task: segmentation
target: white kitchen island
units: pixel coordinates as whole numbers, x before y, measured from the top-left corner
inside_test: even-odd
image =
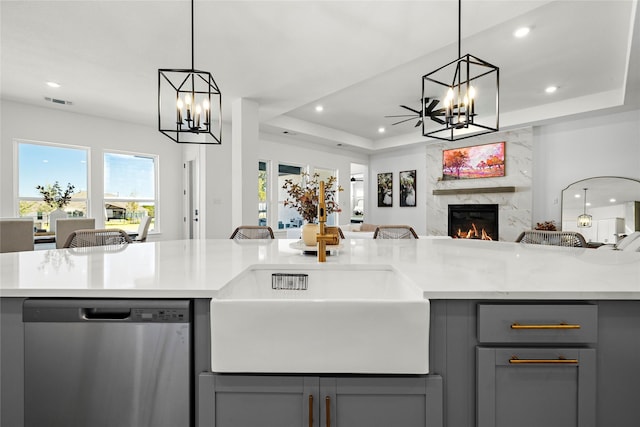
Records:
[[[327,258],[327,264],[366,265],[389,265],[405,275],[424,290],[425,297],[431,299],[607,299],[640,299],[640,253],[516,244],[507,242],[445,239],[425,240],[390,240],[349,239],[341,241],[342,247]],[[238,241],[226,240],[188,240],[153,242],[126,246],[117,251],[104,247],[52,250],[0,254],[0,292],[3,297],[88,297],[211,298],[223,286],[252,265],[266,264],[306,266],[318,264],[317,259],[290,247],[294,239]]]
[[[185,427],[229,427],[259,425],[324,426],[327,419],[352,427],[354,417],[368,427],[395,425],[427,427],[497,427],[519,425],[556,425],[582,427],[634,427],[640,424],[640,363],[640,253],[449,239],[399,240],[348,239],[320,265],[316,258],[291,247],[295,240],[239,241],[225,240],[167,241],[128,245],[116,250],[103,247],[0,254],[0,286],[2,326],[2,426],[24,426],[23,302],[32,299],[190,299],[193,309],[192,423]],[[243,372],[223,374],[211,371],[210,303],[228,283],[257,266],[302,272],[311,269],[340,269],[367,270],[366,266],[389,267],[419,287],[431,306],[429,324],[429,375],[354,375],[322,371],[288,373]],[[290,322],[304,325],[304,314]],[[273,326],[286,329],[286,323]]]

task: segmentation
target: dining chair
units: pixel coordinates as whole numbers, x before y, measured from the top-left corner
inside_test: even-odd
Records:
[[[588,247],[588,244],[582,234],[576,232],[564,231],[532,230],[526,230],[521,233],[516,240],[517,243],[530,244],[547,245],[569,247]]]
[[[376,228],[373,237],[375,239],[418,239],[418,235],[411,226],[405,225],[381,225]]]
[[[32,218],[0,218],[0,253],[27,251],[34,251],[34,223]]]
[[[65,248],[77,248],[99,246],[120,246],[126,244],[132,243],[132,240],[124,230],[118,229],[82,229],[78,230],[72,231],[66,240],[63,246]]]
[[[74,231],[84,229],[95,229],[95,218],[62,218],[56,220],[56,248],[58,249],[63,248],[66,241],[70,234]]]
[[[230,239],[238,240],[245,239],[274,239],[274,234],[270,226],[238,226],[234,231],[230,237]]]
[[[132,239],[134,243],[141,243],[146,241],[148,232],[152,218],[151,216],[145,216],[141,218],[136,237]]]

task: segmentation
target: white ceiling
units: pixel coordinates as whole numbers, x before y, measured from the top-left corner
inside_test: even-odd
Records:
[[[384,115],[404,114],[399,104],[418,107],[421,94],[421,76],[457,58],[457,0],[374,1],[241,1],[197,0],[195,6],[195,68],[212,72],[222,92],[224,120],[231,120],[231,103],[239,98],[248,98],[260,104],[261,130],[279,134],[286,130],[293,138],[372,151],[425,141],[412,121],[392,127],[395,120]],[[148,125],[157,127],[157,69],[191,67],[190,1],[0,1],[1,34],[1,96],[5,99]],[[558,1],[497,0],[463,0],[462,5],[462,53],[470,53],[500,67],[500,121],[503,128],[612,108],[637,108],[640,104],[640,30],[636,0],[580,0]],[[514,29],[525,25],[532,29],[524,39],[513,38]],[[73,105],[61,106],[44,101],[44,96],[72,101]],[[543,91],[547,85],[558,85],[558,91],[550,96]],[[62,84],[57,90],[45,86],[48,80]],[[323,104],[323,113],[314,111],[317,104]],[[380,126],[387,128],[384,134],[377,133]]]

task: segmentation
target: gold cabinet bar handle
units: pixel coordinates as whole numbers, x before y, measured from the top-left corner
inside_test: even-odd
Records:
[[[326,396],[325,401],[325,407],[326,423],[326,427],[331,427],[331,414],[330,401],[330,397],[328,396]]]
[[[561,357],[557,359],[521,359],[516,356],[512,356],[512,358],[508,360],[510,364],[577,364],[579,363],[578,359],[568,359]]]
[[[309,427],[313,427],[313,395],[309,395],[308,400],[308,412],[309,410],[308,417],[308,423]]]
[[[528,324],[522,325],[516,322],[511,325],[511,329],[580,329],[582,325],[576,324],[569,324],[565,323],[553,324]]]

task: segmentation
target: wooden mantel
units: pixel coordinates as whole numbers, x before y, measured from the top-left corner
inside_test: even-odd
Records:
[[[512,193],[516,191],[516,186],[505,186],[503,187],[491,187],[469,188],[445,189],[436,189],[432,191],[432,194],[436,196],[447,195],[473,194],[490,193]]]

